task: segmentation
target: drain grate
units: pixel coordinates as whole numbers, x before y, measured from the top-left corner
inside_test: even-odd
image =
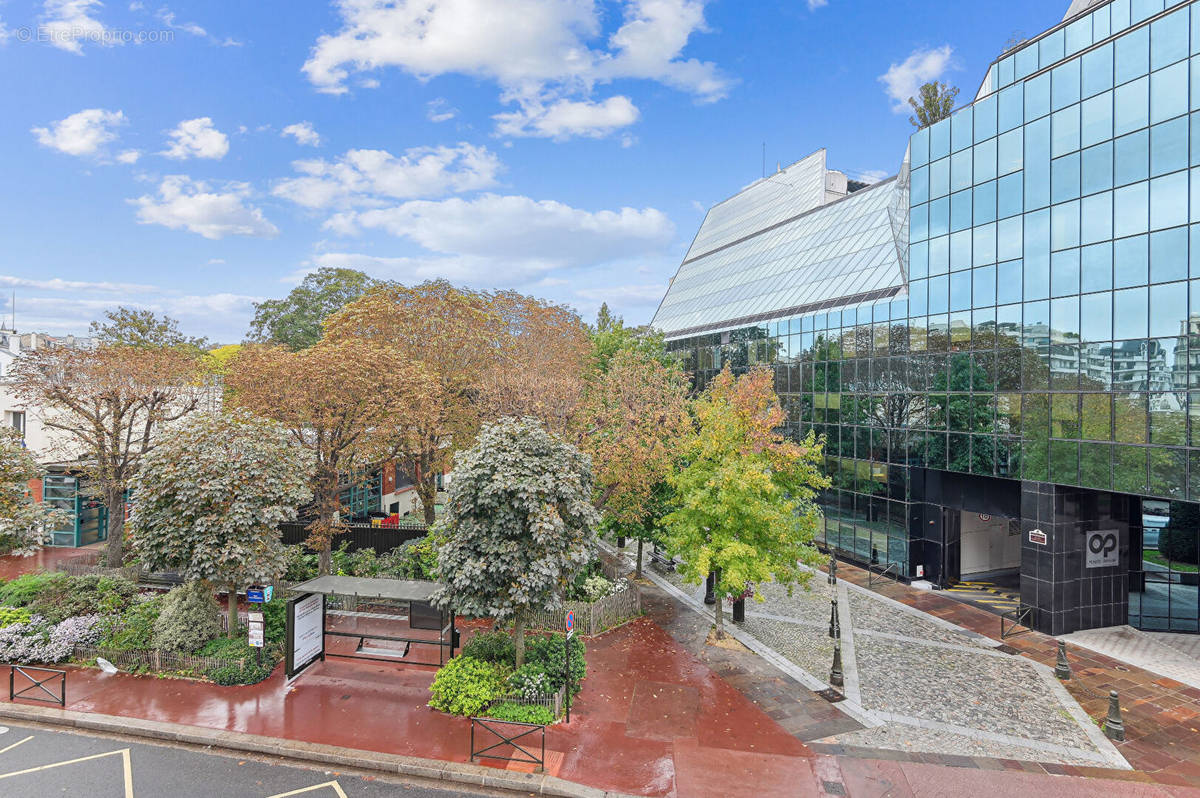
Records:
[[[844,796],[846,792],[844,784],[840,782],[822,780],[822,788],[825,793],[829,795]]]
[[[828,688],[817,692],[818,695],[830,703],[836,703],[845,700],[845,696],[843,694],[832,688]]]
[[[1019,651],[1015,648],[1011,646],[1002,644],[994,649],[1002,653],[1012,655],[1018,655]]]

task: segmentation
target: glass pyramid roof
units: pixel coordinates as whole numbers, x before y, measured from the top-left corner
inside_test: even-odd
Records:
[[[892,296],[905,286],[903,257],[907,236],[907,167],[900,176],[862,189],[825,206],[825,154],[823,150],[756,184],[710,210],[651,323],[672,339]]]

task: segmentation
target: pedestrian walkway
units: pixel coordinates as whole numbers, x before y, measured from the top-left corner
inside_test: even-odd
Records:
[[[1085,630],[1066,635],[1061,638],[1073,646],[1080,646],[1163,676],[1169,677],[1192,687],[1200,688],[1200,661],[1195,654],[1186,653],[1189,642],[1195,645],[1200,644],[1200,636],[1156,634],[1141,631],[1127,625]],[[1192,637],[1194,641],[1179,642],[1173,638]]]

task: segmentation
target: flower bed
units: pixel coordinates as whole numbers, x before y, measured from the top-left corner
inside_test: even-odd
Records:
[[[612,587],[604,594],[591,601],[573,600],[565,601],[560,609],[539,611],[531,614],[527,627],[532,630],[559,631],[563,629],[564,616],[567,611],[575,611],[575,633],[593,637],[641,614],[640,593],[638,586],[629,579],[622,578],[614,581],[607,580]]]

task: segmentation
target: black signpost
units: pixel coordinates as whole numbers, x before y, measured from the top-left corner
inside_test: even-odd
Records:
[[[570,642],[573,635],[574,615],[574,611],[567,611],[565,619],[565,623],[566,633],[564,642],[565,648],[565,722],[569,724],[570,720],[570,707],[572,688],[570,666]]]

